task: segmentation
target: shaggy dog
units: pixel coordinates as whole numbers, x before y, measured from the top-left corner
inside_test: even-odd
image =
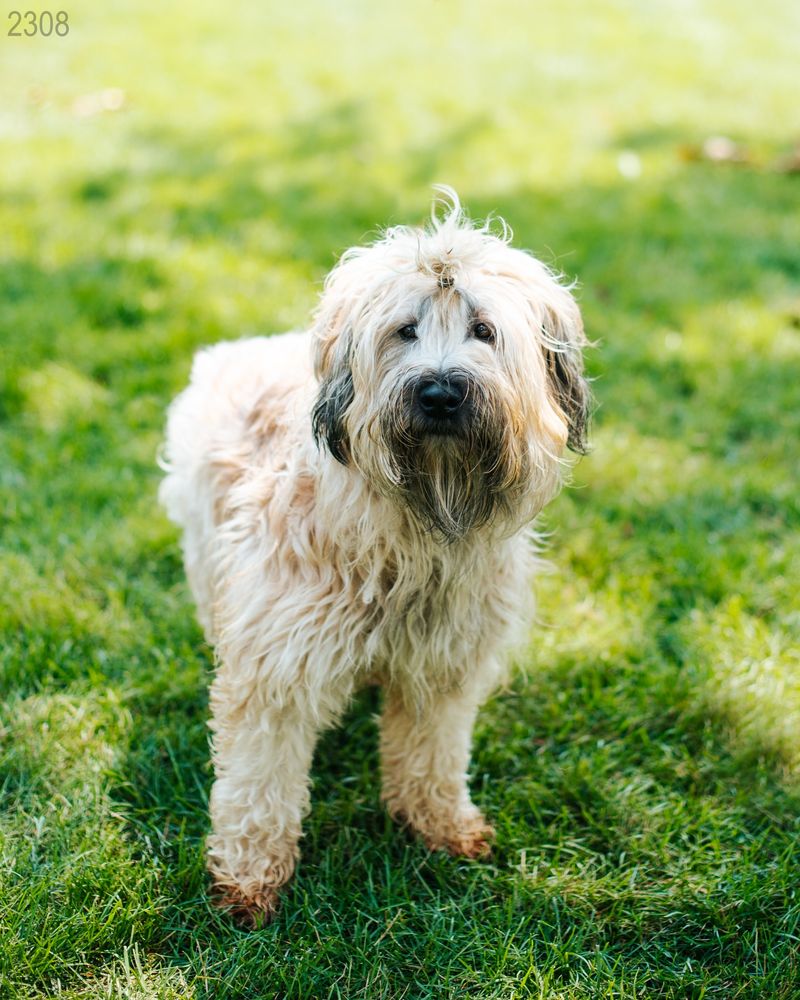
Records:
[[[370,246],[349,249],[328,277],[311,331],[218,344],[197,354],[189,386],[170,408],[161,501],[183,531],[184,562],[202,624],[219,660],[211,695],[214,766],[208,863],[221,900],[247,924],[270,918],[297,861],[302,818],[309,805],[309,771],[317,735],[340,718],[356,689],[373,681],[384,687],[381,722],[382,795],[391,814],[420,835],[429,847],[473,858],[485,854],[493,831],[469,796],[466,774],[476,710],[501,677],[505,660],[527,617],[536,558],[532,520],[559,489],[565,446],[583,452],[589,394],[582,373],[583,326],[575,301],[546,265],[510,245],[508,229],[469,223],[453,191],[443,189],[449,201],[426,229],[392,228]]]

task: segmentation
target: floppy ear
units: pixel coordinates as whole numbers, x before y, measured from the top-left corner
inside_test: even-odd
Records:
[[[584,333],[582,319],[577,305],[568,291],[561,286],[557,301],[546,305],[542,327],[544,355],[549,387],[554,400],[566,418],[568,429],[568,448],[577,453],[585,455],[588,449],[587,428],[590,414],[591,394],[588,383],[583,374],[584,368],[582,350],[588,343]]]
[[[315,329],[315,371],[320,382],[318,393],[312,412],[312,431],[318,446],[326,445],[332,456],[346,466],[349,460],[349,439],[345,424],[345,414],[354,397],[353,379],[351,366],[352,340],[349,329],[343,329],[341,312],[329,318],[321,312],[319,319],[324,325]]]

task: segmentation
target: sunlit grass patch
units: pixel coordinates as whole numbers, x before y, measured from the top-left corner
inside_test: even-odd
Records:
[[[126,612],[106,580],[94,582],[86,578],[79,561],[68,555],[61,566],[52,560],[44,573],[36,571],[30,560],[20,555],[7,554],[0,563],[0,576],[7,602],[0,616],[0,620],[7,630],[22,628],[54,635],[60,631],[65,642],[77,636],[90,637],[97,643],[107,642],[119,649],[126,641],[131,628]]]
[[[108,967],[95,970],[87,969],[82,973],[80,985],[64,985],[57,979],[51,983],[52,996],[64,1000],[87,1000],[91,998],[102,998],[106,1000],[194,1000],[199,995],[195,986],[190,985],[185,970],[165,964],[152,954],[147,954],[135,944],[123,946],[121,955]]]
[[[41,794],[60,794],[100,784],[102,775],[111,767],[131,725],[131,716],[114,691],[109,689],[79,696],[62,694],[42,694],[9,701],[3,709],[4,750],[8,757],[5,766],[12,762],[40,786]]]
[[[114,690],[95,690],[80,696],[49,694],[8,701],[0,719],[0,778],[6,799],[13,803],[0,822],[2,861],[0,872],[5,941],[0,970],[9,989],[15,983],[38,983],[52,995],[68,969],[80,981],[96,964],[94,957],[151,928],[164,903],[158,891],[157,863],[133,852],[122,815],[108,793],[108,773],[120,760],[127,742],[132,718]]]
[[[58,430],[67,425],[80,426],[88,421],[101,419],[109,403],[109,393],[104,387],[66,366],[53,363],[48,363],[41,368],[22,374],[20,381],[25,410],[47,431]]]
[[[796,788],[800,770],[800,649],[796,628],[788,630],[767,622],[746,611],[740,598],[732,597],[711,613],[694,612],[689,618],[683,634],[706,685],[701,695],[710,710],[727,722],[733,749],[757,755],[766,754],[782,763],[788,778]]]

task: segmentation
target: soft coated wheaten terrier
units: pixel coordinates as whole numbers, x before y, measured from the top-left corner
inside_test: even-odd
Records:
[[[429,847],[471,857],[485,854],[493,830],[470,799],[466,776],[475,711],[502,675],[504,662],[526,618],[536,560],[532,521],[559,488],[565,446],[582,452],[589,395],[582,373],[583,330],[579,311],[569,291],[534,257],[509,245],[508,230],[470,224],[447,188],[448,203],[426,229],[392,228],[373,244],[348,250],[328,277],[311,331],[222,343],[197,354],[189,386],[170,408],[161,499],[182,530],[185,564],[198,613],[220,664],[211,691],[214,765],[208,864],[223,902],[252,924],[270,917],[295,866],[303,816],[309,804],[309,769],[317,735],[341,716],[357,687],[376,681],[384,687],[381,738],[383,797],[391,814],[419,833]]]

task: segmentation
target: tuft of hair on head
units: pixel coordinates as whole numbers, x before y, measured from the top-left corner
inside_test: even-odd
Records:
[[[448,289],[454,287],[455,283],[455,278],[452,265],[447,261],[439,259],[431,262],[430,266],[430,270],[437,279],[437,282],[440,289]]]
[[[462,227],[472,229],[479,233],[493,237],[503,243],[510,244],[514,232],[503,217],[490,213],[481,224],[470,217],[454,188],[446,184],[438,183],[433,185],[435,195],[431,210],[431,233],[437,233],[445,229]]]
[[[435,184],[433,188],[435,193],[428,224],[417,232],[418,245],[417,266],[419,270],[435,279],[440,289],[449,290],[455,287],[462,264],[458,255],[453,255],[456,242],[465,232],[480,233],[486,231],[470,219],[463,207],[455,189],[445,184]]]
[[[431,208],[431,222],[434,231],[438,231],[449,224],[458,226],[471,223],[462,207],[458,194],[452,186],[437,183],[433,185],[433,189],[436,193]],[[441,214],[438,209],[442,209]]]

